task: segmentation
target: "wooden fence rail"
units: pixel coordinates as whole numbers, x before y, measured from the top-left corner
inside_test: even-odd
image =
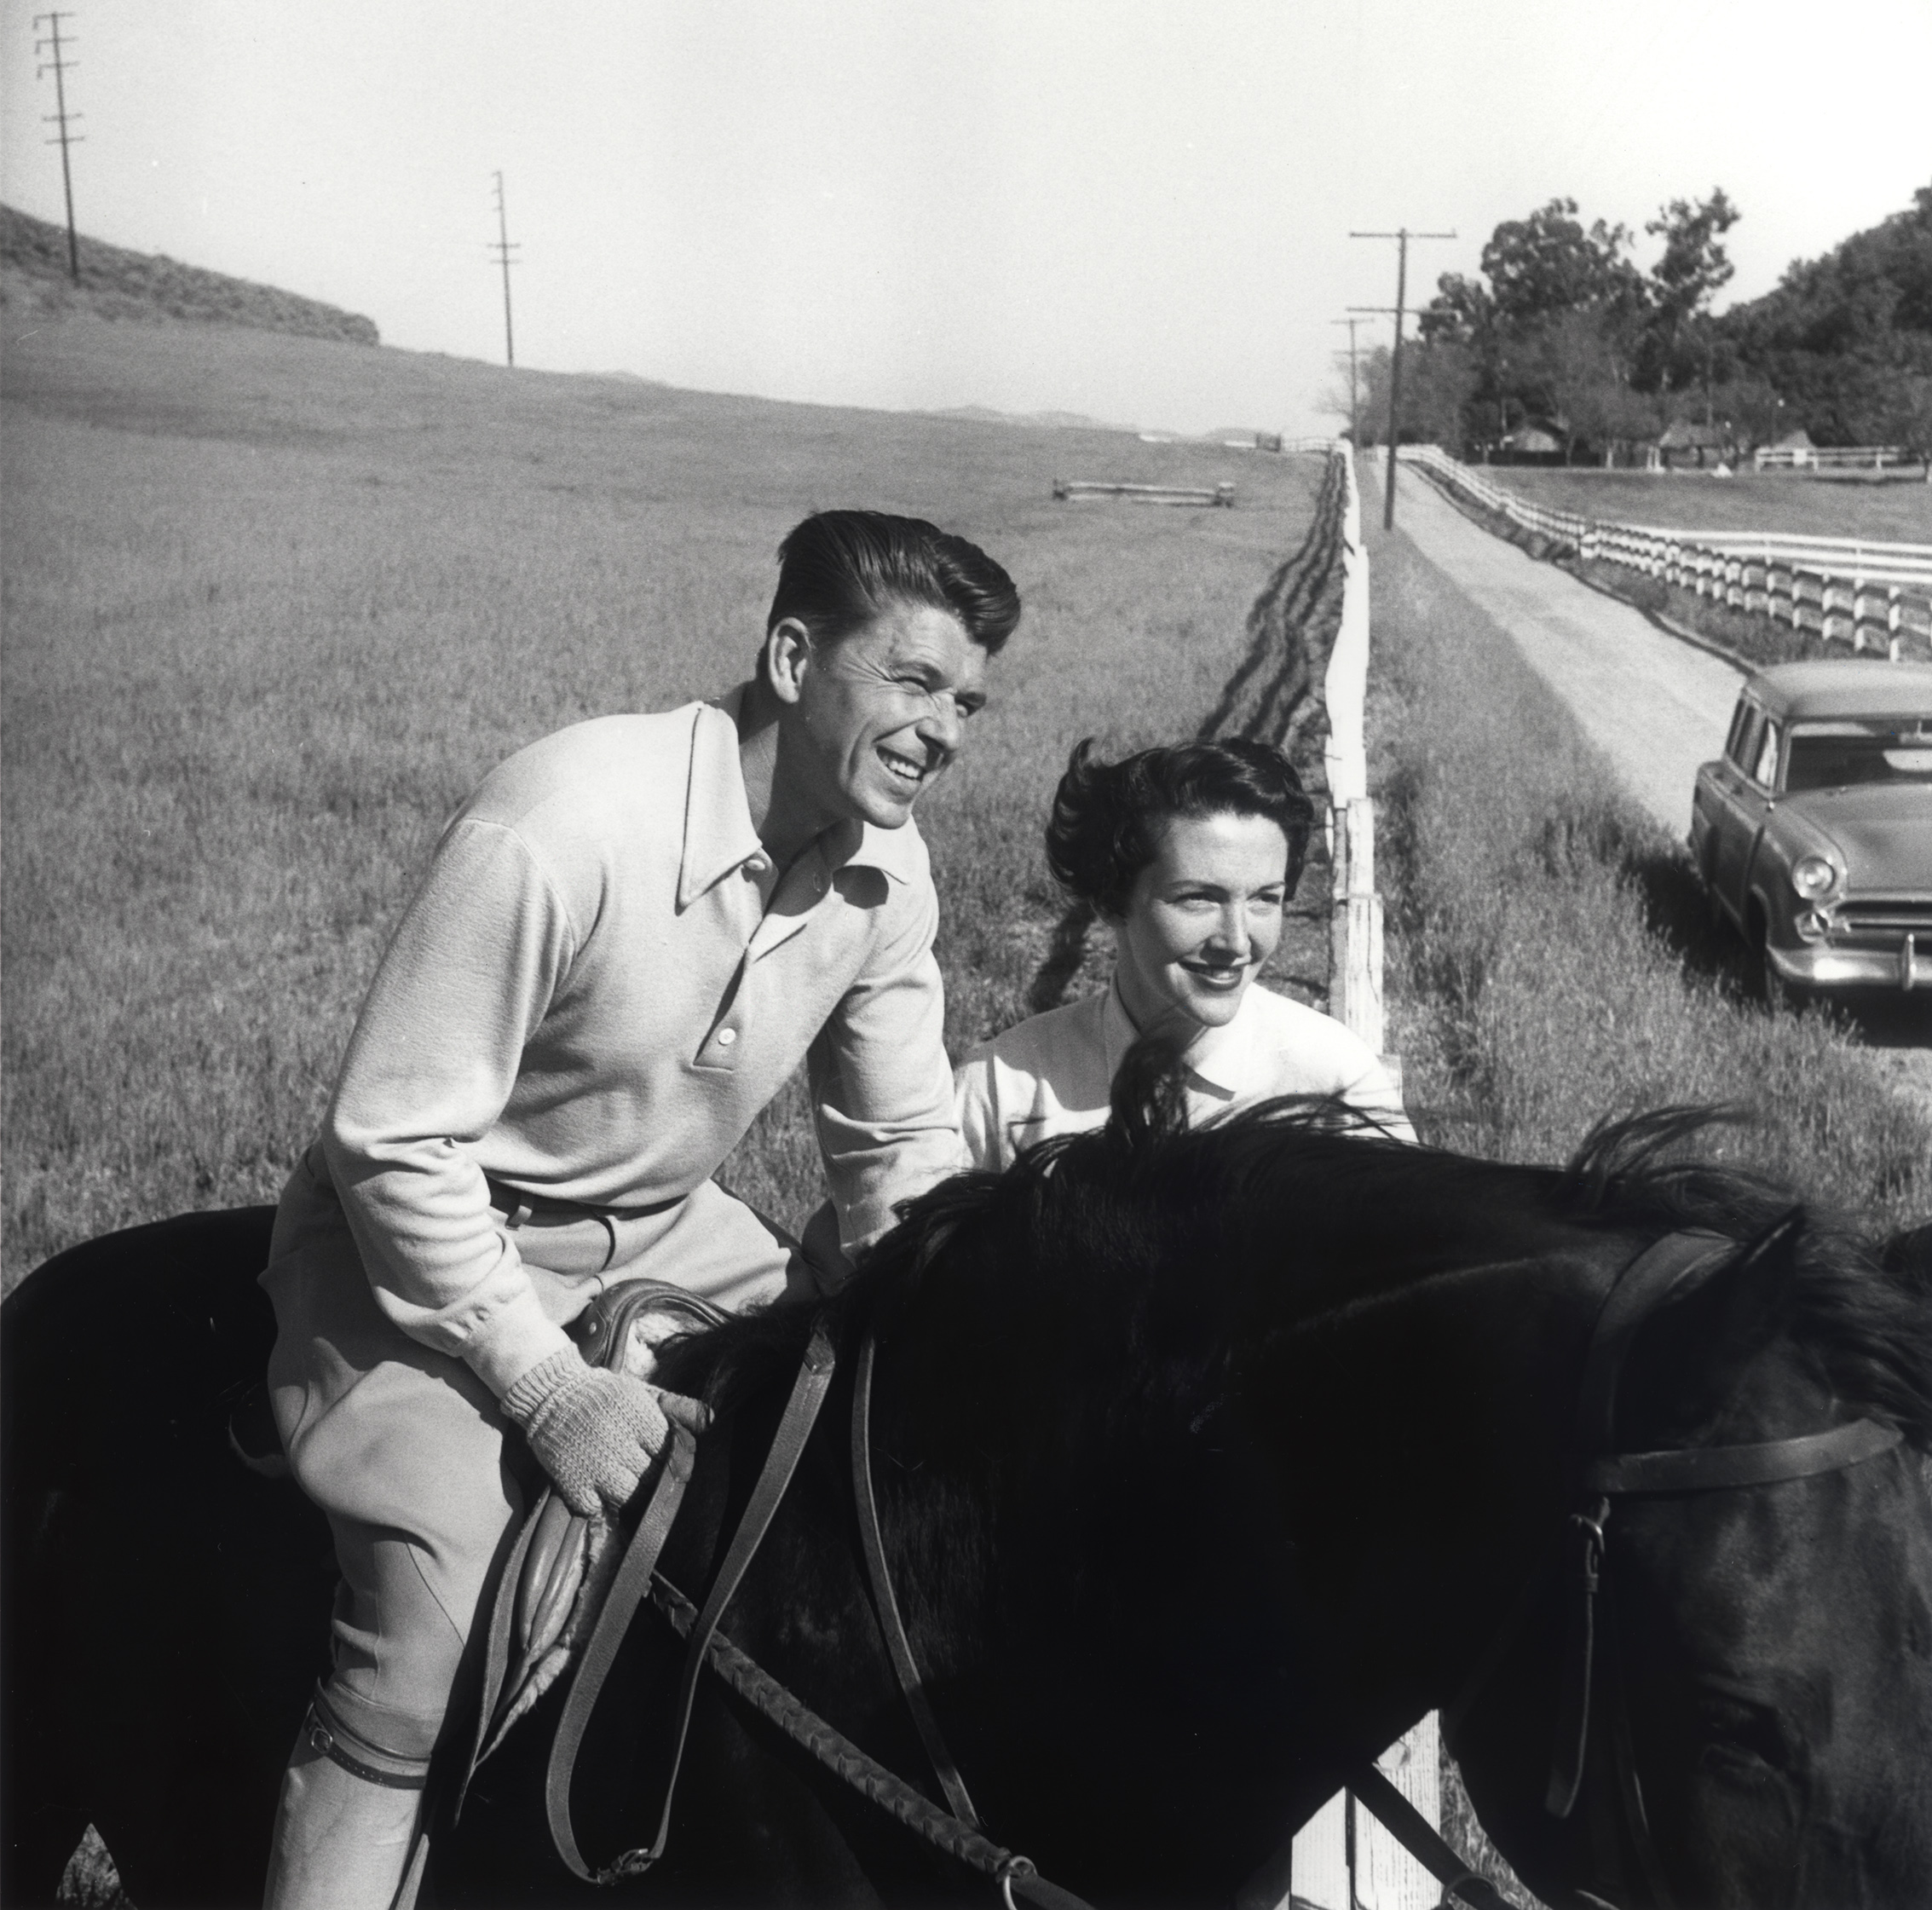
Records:
[[[1343,440],[1313,440],[1298,446],[1342,460],[1341,536],[1344,582],[1341,622],[1324,677],[1324,697],[1330,731],[1324,754],[1329,799],[1329,831],[1333,862],[1330,1011],[1366,1042],[1400,1084],[1399,1063],[1383,1053],[1386,1037],[1382,984],[1382,902],[1375,887],[1374,805],[1368,796],[1364,718],[1370,647],[1369,558],[1362,538],[1361,508],[1351,447]],[[1292,1845],[1290,1901],[1318,1910],[1433,1910],[1442,1894],[1434,1881],[1346,1792],[1329,1800],[1299,1832]],[[1439,1730],[1433,1712],[1376,1761],[1381,1769],[1433,1826],[1440,1824]]]
[[[1138,484],[1099,481],[1068,480],[1056,477],[1053,482],[1053,494],[1056,499],[1076,500],[1115,497],[1135,503],[1208,507],[1233,507],[1237,489],[1232,481],[1221,481],[1211,488]]]
[[[1537,505],[1432,446],[1404,447],[1399,455],[1440,482],[1525,528],[1574,545],[1582,558],[1631,568],[1744,611],[1756,612],[1860,651],[1871,649],[1891,659],[1932,655],[1932,545],[1762,534],[1695,530],[1606,522]]]
[[[1903,447],[1886,446],[1828,447],[1761,447],[1753,453],[1754,467],[1760,471],[1768,469],[1868,469],[1882,470],[1888,467],[1917,464],[1919,460]]]

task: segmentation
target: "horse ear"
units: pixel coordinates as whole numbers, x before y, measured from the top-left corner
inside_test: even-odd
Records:
[[[1620,1390],[1619,1433],[1626,1441],[1641,1428],[1644,1438],[1691,1432],[1720,1410],[1735,1393],[1747,1367],[1790,1324],[1796,1301],[1798,1240],[1806,1222],[1802,1208],[1794,1208],[1687,1295],[1661,1307],[1642,1330]]]

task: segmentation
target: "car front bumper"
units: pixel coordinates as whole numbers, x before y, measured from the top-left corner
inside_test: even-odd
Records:
[[[1770,946],[1766,952],[1782,978],[1795,986],[1818,989],[1847,986],[1875,986],[1905,991],[1932,988],[1932,936],[1909,934],[1891,946],[1834,946],[1826,941],[1792,949]]]

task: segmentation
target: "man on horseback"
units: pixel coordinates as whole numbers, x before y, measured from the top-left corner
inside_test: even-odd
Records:
[[[319,1691],[284,1780],[268,1893],[275,1910],[381,1910],[401,1884],[430,1763],[482,1591],[525,1507],[505,1439],[514,1425],[562,1497],[583,1514],[625,1503],[666,1434],[663,1408],[649,1386],[588,1365],[565,1329],[608,1284],[650,1276],[738,1308],[803,1287],[891,1226],[894,1206],[963,1164],[944,1047],[935,890],[910,809],[954,755],[1021,606],[1010,578],[977,546],[918,520],[836,511],[805,519],[781,545],[781,574],[753,680],[714,702],[585,722],[528,747],[491,774],[450,823],[364,1003],[322,1128],[284,1193],[265,1274],[280,1332],[268,1375],[278,1426],[297,1480],[330,1516],[340,1570],[332,1675]],[[813,1257],[709,1178],[803,1059],[833,1199]]]

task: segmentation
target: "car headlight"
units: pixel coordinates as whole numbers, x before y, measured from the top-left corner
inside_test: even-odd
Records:
[[[1791,883],[1800,896],[1815,901],[1829,894],[1837,883],[1837,872],[1831,862],[1823,857],[1808,855],[1800,858],[1791,868]]]

